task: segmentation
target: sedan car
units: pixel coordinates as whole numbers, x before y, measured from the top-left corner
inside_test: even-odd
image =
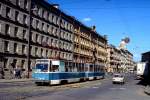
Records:
[[[113,84],[118,83],[124,84],[125,83],[125,79],[123,75],[119,74],[114,74],[113,79],[112,77],[112,82]]]

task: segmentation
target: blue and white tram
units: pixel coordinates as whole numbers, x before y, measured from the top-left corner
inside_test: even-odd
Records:
[[[32,77],[35,81],[36,84],[44,83],[48,83],[52,85],[55,84],[59,84],[64,81],[69,83],[72,82],[77,82],[82,80],[83,81],[97,79],[104,77],[105,73],[104,72],[104,66],[100,65],[88,64],[80,63],[76,63],[62,60],[48,59],[37,59],[36,62],[35,68],[34,68],[32,73]]]

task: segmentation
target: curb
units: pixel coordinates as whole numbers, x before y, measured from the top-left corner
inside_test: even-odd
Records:
[[[10,80],[0,80],[0,83],[11,83],[20,82],[24,82],[33,81],[33,79],[20,79],[14,80],[16,79],[12,79]]]

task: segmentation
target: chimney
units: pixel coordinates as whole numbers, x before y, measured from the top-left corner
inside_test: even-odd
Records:
[[[96,26],[94,26],[96,25],[92,26],[92,31],[96,31]]]
[[[59,8],[59,4],[52,4],[52,6],[58,9]]]
[[[104,38],[107,39],[109,37],[106,35],[104,35]]]

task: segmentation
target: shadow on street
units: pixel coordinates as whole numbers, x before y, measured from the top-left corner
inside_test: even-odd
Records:
[[[144,79],[142,80],[141,80],[136,84],[139,85],[145,86],[149,85],[149,84],[148,80]]]

